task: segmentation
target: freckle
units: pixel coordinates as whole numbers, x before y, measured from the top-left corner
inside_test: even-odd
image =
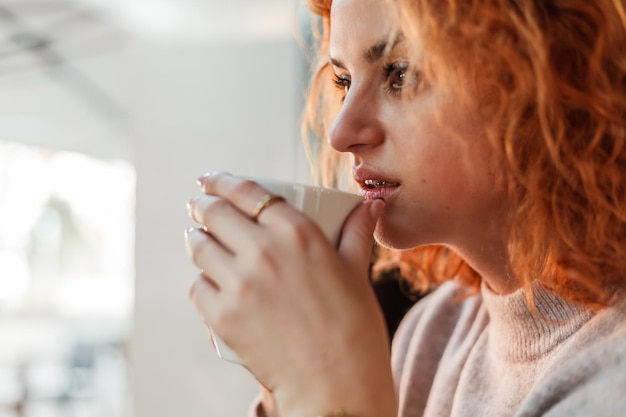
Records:
[[[423,183],[421,184],[426,184],[427,182],[425,178],[422,178],[421,182]]]

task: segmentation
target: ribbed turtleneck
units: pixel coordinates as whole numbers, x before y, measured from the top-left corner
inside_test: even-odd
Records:
[[[523,289],[507,295],[496,295],[484,285],[479,295],[460,299],[462,288],[456,282],[447,282],[421,301],[409,312],[395,336],[392,355],[394,375],[398,391],[399,417],[476,417],[539,417],[614,416],[623,415],[626,408],[626,398],[623,394],[626,386],[626,294],[615,293],[616,303],[604,309],[590,310],[556,296],[537,284],[532,293],[537,312],[529,306]]]
[[[547,291],[537,282],[533,287],[533,295],[536,311],[532,310],[527,301],[525,292],[522,288],[508,295],[499,295],[492,292],[484,282],[481,290],[485,306],[490,317],[489,336],[490,346],[494,353],[502,356],[505,361],[520,362],[533,360],[549,352],[561,342],[569,337],[593,316],[593,312],[578,305],[567,301]]]

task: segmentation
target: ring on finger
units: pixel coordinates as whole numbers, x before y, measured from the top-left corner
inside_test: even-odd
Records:
[[[251,218],[256,222],[262,211],[264,210],[273,204],[279,202],[284,202],[285,198],[279,195],[271,194],[267,194],[257,203],[253,210],[251,214]]]

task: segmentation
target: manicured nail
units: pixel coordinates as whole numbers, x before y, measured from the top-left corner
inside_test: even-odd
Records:
[[[214,175],[214,172],[208,172],[198,177],[197,182],[201,187],[207,178],[208,179],[210,176]]]

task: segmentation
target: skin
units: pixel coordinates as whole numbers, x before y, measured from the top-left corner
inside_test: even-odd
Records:
[[[407,61],[404,42],[396,43],[388,54],[372,61],[369,51],[382,40],[388,39],[393,28],[389,19],[380,19],[385,13],[384,2],[373,0],[339,0],[332,3],[330,57],[337,80],[347,80],[340,86],[346,91],[342,108],[329,132],[329,144],[337,150],[351,153],[354,173],[365,172],[366,177],[390,179],[400,185],[383,194],[387,204],[385,214],[376,227],[376,238],[379,243],[397,249],[405,249],[427,244],[442,244],[451,247],[472,265],[496,292],[505,293],[515,290],[518,286],[507,278],[508,263],[505,256],[504,211],[506,200],[497,180],[497,163],[493,159],[474,104],[460,102],[453,92],[411,73],[405,73],[403,86],[398,72],[386,75],[384,69],[395,62]]]
[[[248,215],[267,192],[255,183],[225,174],[215,174],[199,179],[204,193],[189,202],[191,218],[204,225],[205,230],[193,228],[186,232],[188,250],[195,264],[204,272],[192,285],[190,296],[199,312],[217,334],[236,352],[244,364],[270,393],[277,415],[288,417],[316,416],[341,407],[363,416],[395,416],[395,398],[390,368],[389,348],[384,320],[367,277],[367,267],[375,223],[385,206],[382,201],[370,201],[357,208],[346,221],[339,248],[335,249],[315,224],[285,203],[277,203],[263,211],[256,222]],[[363,382],[361,390],[354,390],[355,381]]]
[[[399,249],[435,243],[451,246],[469,261],[497,292],[508,292],[515,287],[506,277],[507,264],[503,241],[505,195],[497,186],[495,170],[473,106],[457,104],[452,93],[427,80],[424,84],[397,71],[385,76],[388,63],[407,60],[400,42],[390,53],[377,54],[381,40],[389,40],[394,28],[382,1],[372,0],[336,0],[332,5],[330,55],[342,92],[347,93],[328,139],[335,149],[352,154],[356,177],[390,180],[394,187],[363,192],[369,199],[347,218],[339,247],[334,248],[314,223],[285,203],[276,203],[263,211],[256,222],[249,216],[256,204],[268,193],[258,185],[220,172],[200,178],[202,194],[189,201],[190,216],[203,227],[186,230],[187,249],[195,265],[203,271],[191,286],[190,297],[204,320],[236,353],[265,388],[267,413],[284,417],[312,417],[341,407],[353,415],[379,417],[396,416],[396,402],[390,367],[390,353],[384,320],[368,279],[368,266],[374,234],[381,243]],[[402,87],[398,93],[390,94],[389,87]],[[373,198],[383,194],[386,201]]]

